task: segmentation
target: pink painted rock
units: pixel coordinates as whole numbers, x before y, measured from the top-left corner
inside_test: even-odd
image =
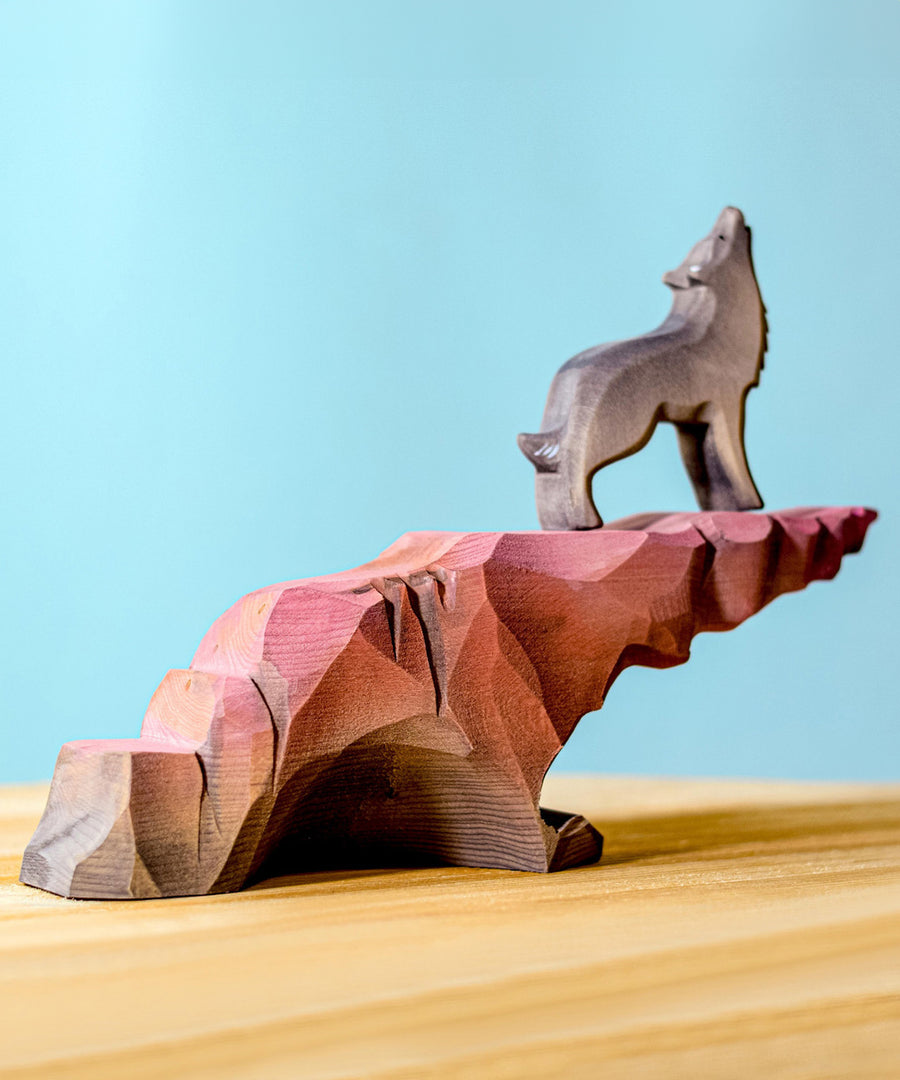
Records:
[[[855,507],[761,513],[707,512],[635,517],[592,532],[407,533],[372,563],[344,573],[276,585],[247,595],[213,624],[187,670],[170,670],[150,702],[139,739],[69,742],[59,755],[46,811],[25,853],[20,881],[66,896],[116,898],[169,896],[232,891],[265,876],[333,865],[433,862],[548,872],[599,858],[602,838],[582,817],[538,808],[544,773],[584,713],[599,708],[617,675],[632,664],[662,668],[686,662],[695,633],[731,629],[779,595],[834,576],[845,553],[858,551],[875,512]]]

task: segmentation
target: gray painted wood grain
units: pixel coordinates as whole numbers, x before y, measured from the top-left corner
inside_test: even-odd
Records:
[[[700,507],[705,510],[746,510],[764,505],[748,468],[744,446],[745,399],[750,389],[757,385],[766,349],[767,329],[765,310],[753,269],[750,231],[740,210],[726,206],[708,235],[695,244],[681,264],[661,279],[674,292],[671,310],[661,326],[640,337],[596,346],[573,357],[560,368],[551,385],[540,433],[518,435],[519,446],[536,468],[536,500],[541,528],[552,530],[589,529],[603,525],[591,493],[591,479],[599,469],[639,450],[648,442],[660,420],[676,425],[680,451]]]

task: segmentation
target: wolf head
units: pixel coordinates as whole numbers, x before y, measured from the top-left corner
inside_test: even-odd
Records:
[[[684,290],[699,285],[715,286],[736,269],[748,265],[750,258],[750,229],[745,223],[742,212],[734,207],[726,207],[720,214],[710,233],[694,245],[681,264],[675,269],[664,274],[661,281],[674,290]]]

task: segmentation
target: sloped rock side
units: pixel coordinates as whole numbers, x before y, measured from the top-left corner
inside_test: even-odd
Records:
[[[373,562],[345,573],[281,584],[249,594],[213,623],[188,669],[169,671],[150,702],[139,739],[71,742],[60,752],[45,813],[24,855],[21,881],[62,895],[86,898],[138,898],[232,891],[265,876],[328,866],[424,862],[548,871],[598,859],[602,838],[583,818],[537,806],[544,774],[582,715],[601,706],[617,674],[632,664],[662,668],[686,662],[695,633],[730,630],[778,595],[836,575],[843,554],[858,551],[875,512],[858,508],[826,508],[763,514],[705,512],[635,517],[595,531],[405,535]]]

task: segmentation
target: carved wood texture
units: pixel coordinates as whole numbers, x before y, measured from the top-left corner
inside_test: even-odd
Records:
[[[71,742],[61,750],[45,814],[25,853],[20,880],[65,896],[116,898],[168,896],[232,891],[265,876],[320,867],[423,862],[547,871],[596,860],[602,839],[583,817],[538,807],[544,773],[583,715],[600,707],[617,674],[632,664],[662,668],[686,662],[695,633],[730,630],[778,595],[836,575],[843,554],[858,550],[875,512],[856,507],[759,514],[720,512],[642,516],[597,531],[564,533],[410,533],[368,565],[343,573],[277,585],[247,595],[212,625],[188,669],[169,671],[149,704],[139,739]]]
[[[671,422],[677,429],[680,452],[700,507],[706,510],[755,510],[763,505],[748,467],[744,445],[745,400],[750,389],[758,384],[767,343],[767,321],[751,257],[751,235],[740,209],[725,207],[708,235],[694,245],[679,267],[662,276],[673,295],[672,308],[661,326],[640,337],[598,345],[575,356],[562,366],[552,381],[540,433],[518,435],[519,447],[536,468],[536,498],[539,520],[544,529],[588,529],[603,524],[592,499],[591,476],[603,467],[644,447],[659,421]]]

